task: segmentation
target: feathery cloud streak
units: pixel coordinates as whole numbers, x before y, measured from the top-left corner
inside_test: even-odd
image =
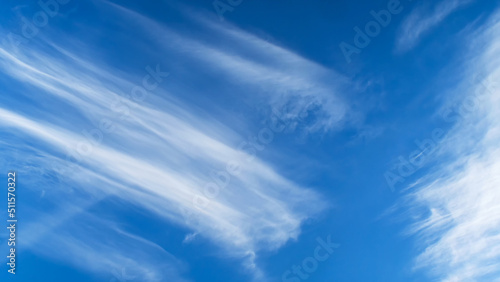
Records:
[[[499,274],[500,264],[500,213],[500,175],[500,127],[498,123],[500,116],[498,105],[500,101],[500,91],[497,84],[500,79],[499,59],[500,55],[500,26],[497,13],[488,24],[487,28],[472,35],[483,44],[473,45],[472,52],[479,55],[464,63],[468,71],[465,75],[466,79],[459,89],[468,89],[460,97],[468,102],[463,106],[472,107],[476,110],[458,120],[455,126],[445,139],[446,150],[441,153],[452,157],[452,161],[443,163],[437,172],[423,178],[408,198],[411,208],[417,219],[409,231],[416,234],[423,249],[417,259],[416,268],[424,267],[445,281],[466,281],[488,279]],[[478,99],[467,99],[476,91],[481,91]],[[478,74],[486,83],[486,87],[475,78]]]
[[[40,107],[28,106],[24,109],[9,109],[4,103],[0,108],[0,123],[4,131],[15,132],[14,140],[28,139],[42,141],[36,150],[51,163],[33,157],[27,150],[22,157],[49,173],[63,174],[58,177],[67,180],[78,193],[87,195],[84,200],[73,199],[67,194],[46,190],[53,202],[70,202],[78,207],[64,219],[56,221],[69,230],[56,236],[47,236],[49,246],[63,241],[69,258],[72,252],[82,252],[89,258],[104,246],[88,242],[89,232],[71,224],[76,217],[86,221],[96,221],[96,215],[85,209],[96,204],[95,195],[101,195],[97,201],[114,197],[147,209],[159,218],[184,227],[222,247],[229,255],[249,258],[249,267],[255,267],[253,260],[257,251],[276,249],[299,235],[302,222],[325,208],[326,204],[317,193],[281,175],[272,164],[239,149],[234,145],[240,137],[233,123],[204,118],[213,113],[203,113],[178,98],[192,90],[203,94],[203,88],[170,87],[162,83],[142,101],[138,102],[126,97],[147,72],[136,74],[124,74],[96,61],[77,55],[71,44],[64,46],[56,44],[50,37],[41,36],[35,40],[46,48],[21,46],[16,48],[7,44],[0,48],[0,68],[13,80],[10,99],[24,99]],[[281,47],[277,47],[254,36],[235,29],[227,30],[225,35],[238,44],[250,46],[248,54],[222,52],[221,46],[180,35],[145,17],[120,7],[114,7],[125,17],[132,17],[154,33],[154,39],[168,35],[171,40],[169,44],[163,43],[164,57],[173,60],[180,53],[179,62],[195,61],[193,69],[201,65],[210,70],[219,70],[252,88],[245,95],[258,94],[269,108],[292,107],[290,118],[297,111],[312,104],[316,122],[307,127],[307,132],[326,131],[336,127],[346,119],[347,107],[340,95],[332,94],[345,79]],[[232,180],[207,207],[200,207],[193,203],[210,181],[210,172],[225,167],[228,160],[241,163],[241,173],[233,176]],[[116,237],[124,244],[136,244],[156,249],[157,254],[168,257],[173,269],[178,261],[154,243],[123,231],[103,219],[102,229],[111,242]],[[127,266],[146,254],[127,257],[118,245],[107,245],[109,255],[101,266],[84,261],[71,261],[88,270],[102,272],[111,267],[112,260]],[[83,130],[90,133],[103,119],[111,121],[115,127],[86,150],[82,150]],[[166,274],[160,271],[164,266],[152,260],[148,269],[138,269],[136,275],[147,275],[152,280],[160,280],[171,275],[179,278],[180,273]],[[49,213],[32,220],[31,229],[39,230],[68,207],[61,207],[56,214]],[[35,94],[23,94],[13,86],[21,83],[30,86]],[[46,227],[43,232],[32,232],[31,242],[36,242],[44,232],[51,232]],[[224,27],[213,24],[213,30],[223,34]],[[73,157],[70,171],[66,156],[69,151]],[[64,105],[67,111],[55,113],[57,105]],[[122,120],[126,105],[129,111]],[[190,78],[179,78],[188,84]],[[260,60],[250,52],[262,56]],[[162,66],[164,62],[160,59],[157,65]],[[294,68],[284,68],[287,63]]]

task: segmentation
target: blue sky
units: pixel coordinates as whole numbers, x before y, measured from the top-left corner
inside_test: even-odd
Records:
[[[16,171],[17,199],[16,275],[7,272],[9,230],[0,231],[1,281],[470,281],[500,281],[500,152],[499,101],[500,2],[481,0],[399,1],[251,1],[247,0],[187,1],[18,1],[8,0],[0,8],[0,145],[2,180],[7,190],[7,172]],[[1,213],[7,227],[7,198]]]

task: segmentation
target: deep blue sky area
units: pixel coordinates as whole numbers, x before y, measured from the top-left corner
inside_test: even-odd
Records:
[[[500,277],[500,191],[499,104],[500,2],[483,0],[269,1],[231,0],[199,1],[83,1],[67,0],[5,1],[0,7],[0,181],[2,189],[0,220],[17,219],[15,233],[0,228],[0,281],[285,281],[497,281]],[[8,172],[16,172],[15,195],[8,194]],[[15,262],[9,264],[9,238],[15,237]],[[7,209],[8,198],[15,198],[15,214]]]

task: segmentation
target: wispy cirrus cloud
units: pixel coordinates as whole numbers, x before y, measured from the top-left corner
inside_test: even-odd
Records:
[[[413,191],[406,198],[412,216],[415,220],[412,226],[408,229],[409,233],[417,236],[421,251],[416,260],[416,268],[424,268],[444,281],[476,281],[480,280],[491,281],[493,277],[498,277],[500,266],[500,201],[500,128],[499,124],[500,114],[498,107],[500,100],[500,91],[498,84],[500,77],[500,43],[498,39],[500,34],[499,14],[497,12],[484,27],[468,36],[481,44],[474,44],[469,51],[473,53],[470,61],[464,62],[464,73],[455,73],[459,77],[465,77],[449,99],[457,99],[457,92],[464,101],[463,106],[475,109],[460,119],[448,134],[444,141],[439,158],[452,160],[441,162],[437,171],[418,180]],[[474,96],[477,91],[481,94]]]
[[[445,18],[458,9],[472,2],[473,0],[445,0],[436,4],[432,10],[427,5],[421,5],[415,8],[412,12],[403,22],[399,30],[396,40],[396,51],[401,52],[406,52],[408,51],[417,45],[423,36],[442,22]]]
[[[35,243],[45,237],[48,247],[62,242],[65,249],[63,259],[91,272],[101,273],[120,264],[136,265],[148,254],[141,252],[124,252],[120,244],[131,244],[136,250],[142,247],[155,249],[158,254],[167,258],[167,267],[154,260],[133,272],[135,276],[148,277],[150,281],[163,281],[168,277],[188,276],[183,271],[161,272],[161,268],[172,269],[183,262],[170,254],[167,248],[123,229],[109,220],[100,221],[90,208],[105,199],[118,199],[123,207],[131,205],[154,214],[159,222],[165,221],[189,230],[188,242],[202,236],[222,248],[229,257],[237,257],[259,277],[263,275],[255,261],[260,251],[274,250],[299,236],[303,222],[324,210],[328,205],[316,191],[282,175],[272,161],[238,148],[238,140],[255,125],[243,120],[218,120],[215,108],[220,109],[227,117],[234,113],[214,103],[205,109],[189,104],[180,97],[201,95],[208,90],[203,86],[190,85],[194,77],[203,75],[200,71],[221,71],[219,82],[245,84],[248,89],[241,93],[242,97],[260,97],[251,107],[255,110],[264,105],[270,109],[288,107],[292,109],[282,119],[292,119],[301,109],[308,108],[315,121],[304,127],[310,133],[330,131],[348,121],[348,104],[340,94],[345,78],[297,55],[240,30],[213,23],[210,27],[216,35],[229,37],[235,46],[247,46],[248,52],[228,51],[216,41],[206,42],[183,35],[133,11],[114,5],[110,5],[119,18],[132,19],[140,26],[132,37],[143,36],[156,44],[154,49],[163,50],[157,64],[151,64],[150,68],[174,67],[186,63],[190,70],[186,77],[178,76],[172,84],[158,82],[159,86],[154,88],[142,102],[130,99],[130,90],[139,85],[148,71],[124,73],[88,56],[77,55],[80,49],[91,50],[90,46],[75,39],[69,39],[67,44],[57,41],[49,33],[36,39],[37,44],[15,48],[7,44],[0,47],[0,67],[11,82],[8,98],[27,106],[22,108],[11,108],[5,103],[0,103],[0,125],[3,132],[13,132],[9,140],[20,145],[15,148],[25,162],[24,170],[36,168],[68,183],[70,194],[47,188],[35,194],[56,205],[53,211],[31,218],[29,241],[32,249],[43,254]],[[210,199],[208,206],[198,206],[195,199],[206,196],[207,184],[215,181],[212,173],[225,168],[228,161],[239,162],[241,173],[231,176],[231,184],[222,184],[218,195]],[[93,263],[69,259],[74,252],[85,258],[92,258],[104,247],[104,243],[88,241],[94,234],[90,223],[80,226],[72,224],[74,220],[99,223],[101,235],[106,238],[106,255]],[[113,132],[98,134],[94,131],[104,119],[114,126]],[[55,225],[67,231],[56,236],[47,236]],[[35,157],[23,140],[32,140],[30,144],[42,158]],[[76,206],[73,213],[58,204],[64,202]],[[221,94],[224,100],[236,94],[226,92]],[[28,93],[15,88],[20,85],[29,88]],[[132,51],[149,53],[150,47]],[[113,209],[107,208],[106,212],[113,215]],[[34,212],[42,207],[33,205]]]
[[[353,89],[348,79],[335,71],[324,67],[276,44],[267,41],[227,23],[213,22],[202,14],[184,10],[185,15],[202,26],[211,37],[196,38],[192,36],[186,36],[150,18],[119,5],[107,2],[113,9],[133,19],[145,33],[163,49],[171,50],[196,61],[199,68],[215,73],[222,77],[227,77],[226,81],[243,85],[248,88],[238,93],[242,96],[251,95],[255,102],[279,109],[287,106],[291,115],[296,115],[301,109],[310,108],[310,114],[318,117],[316,122],[307,126],[306,131],[311,132],[326,132],[350,122],[358,113],[351,109],[346,94]]]

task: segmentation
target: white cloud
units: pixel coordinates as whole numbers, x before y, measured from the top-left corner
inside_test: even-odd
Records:
[[[442,156],[452,156],[452,161],[443,163],[438,171],[422,179],[413,189],[417,189],[406,197],[411,206],[410,210],[417,219],[408,231],[417,235],[418,241],[422,249],[416,261],[416,267],[430,270],[432,274],[444,281],[477,281],[483,279],[488,282],[500,276],[500,164],[500,111],[498,107],[500,103],[500,90],[496,84],[500,79],[500,26],[497,13],[492,19],[487,28],[471,35],[471,41],[483,43],[472,45],[475,58],[465,63],[464,67],[466,80],[456,88],[455,94],[462,93],[461,97],[472,109],[452,128],[444,142]],[[474,77],[478,76],[485,81],[479,81]],[[481,94],[472,99],[475,93]]]
[[[207,29],[213,40],[205,38],[201,39],[185,35],[175,31],[149,18],[121,6],[109,3],[116,10],[131,18],[154,40],[160,45],[162,50],[166,49],[175,51],[187,57],[194,58],[199,64],[199,68],[219,73],[227,81],[231,81],[249,87],[248,92],[238,93],[238,95],[248,95],[254,100],[276,108],[289,107],[291,113],[295,114],[302,109],[309,108],[313,114],[318,116],[318,121],[305,128],[309,132],[328,131],[337,128],[350,120],[353,114],[345,98],[347,90],[353,88],[348,83],[348,79],[334,71],[326,68],[278,45],[269,42],[227,23],[214,22],[209,20],[201,14],[189,15]]]
[[[74,213],[65,211],[65,204],[56,213],[35,217],[29,225],[31,248],[38,250],[37,239],[56,225],[67,226],[77,216],[94,217],[85,210],[96,201],[106,196],[119,198],[127,203],[147,209],[162,219],[184,227],[197,236],[207,238],[225,250],[229,256],[245,259],[245,265],[262,278],[262,274],[255,262],[259,251],[277,249],[289,240],[298,238],[303,221],[324,210],[327,206],[318,193],[284,177],[274,168],[273,164],[258,157],[249,162],[250,153],[244,153],[236,148],[235,144],[240,138],[231,120],[223,124],[207,117],[211,115],[176,100],[176,95],[199,95],[186,88],[168,89],[163,84],[143,102],[125,101],[131,115],[122,120],[113,105],[135,86],[131,81],[141,82],[142,74],[122,74],[94,60],[76,55],[71,48],[40,37],[39,41],[49,48],[42,50],[33,46],[21,46],[17,49],[7,45],[0,48],[0,68],[15,81],[35,89],[22,97],[37,105],[20,109],[11,109],[4,105],[0,106],[0,126],[25,138],[36,140],[39,144],[38,153],[44,158],[36,158],[25,151],[21,157],[68,181],[76,194],[55,193],[47,189],[43,198],[77,206]],[[320,130],[326,131],[339,126],[346,118],[347,107],[340,95],[329,93],[338,91],[334,85],[343,83],[343,78],[291,52],[236,29],[232,29],[225,35],[265,57],[263,61],[234,51],[227,53],[213,45],[179,35],[129,10],[126,15],[135,17],[153,33],[170,36],[173,48],[182,47],[181,57],[188,57],[204,61],[204,67],[212,70],[219,69],[239,82],[248,84],[251,89],[248,93],[258,93],[270,108],[291,105],[295,110],[312,103],[318,121],[306,129],[313,132]],[[70,232],[47,237],[47,246],[64,245],[66,256],[92,258],[104,245],[86,242],[90,235],[74,226]],[[205,185],[211,181],[210,171],[224,170],[229,160],[242,164],[242,173],[231,177],[230,184],[211,200],[208,207],[201,208],[193,204],[193,200],[202,195]],[[89,142],[82,135],[82,130],[90,130],[98,126],[103,118],[113,121],[117,127],[113,133],[105,133],[101,142],[91,145],[91,152],[81,157],[78,164],[68,168],[65,156],[67,150],[83,149],[82,142]],[[132,264],[142,256],[123,253],[119,246],[105,245],[109,264]],[[102,272],[112,266],[92,264],[85,260],[68,260],[88,270]],[[158,265],[152,265],[150,276],[157,280],[167,274],[157,273]],[[103,231],[113,235],[118,230],[103,222]],[[164,51],[170,60],[177,59],[178,52]],[[148,245],[147,241],[136,236],[134,240]],[[215,31],[223,33],[223,27],[214,25]],[[66,215],[61,219],[55,220],[62,213]],[[195,236],[187,235],[186,242]],[[22,143],[17,149],[24,151]],[[324,82],[333,77],[336,81]],[[79,199],[86,194],[87,200]],[[151,270],[142,269],[143,274]]]
[[[423,36],[438,25],[448,16],[456,10],[473,1],[471,0],[445,0],[436,4],[435,8],[431,11],[422,5],[414,9],[411,13],[405,20],[399,30],[396,42],[396,50],[400,52],[405,52],[416,46]]]

